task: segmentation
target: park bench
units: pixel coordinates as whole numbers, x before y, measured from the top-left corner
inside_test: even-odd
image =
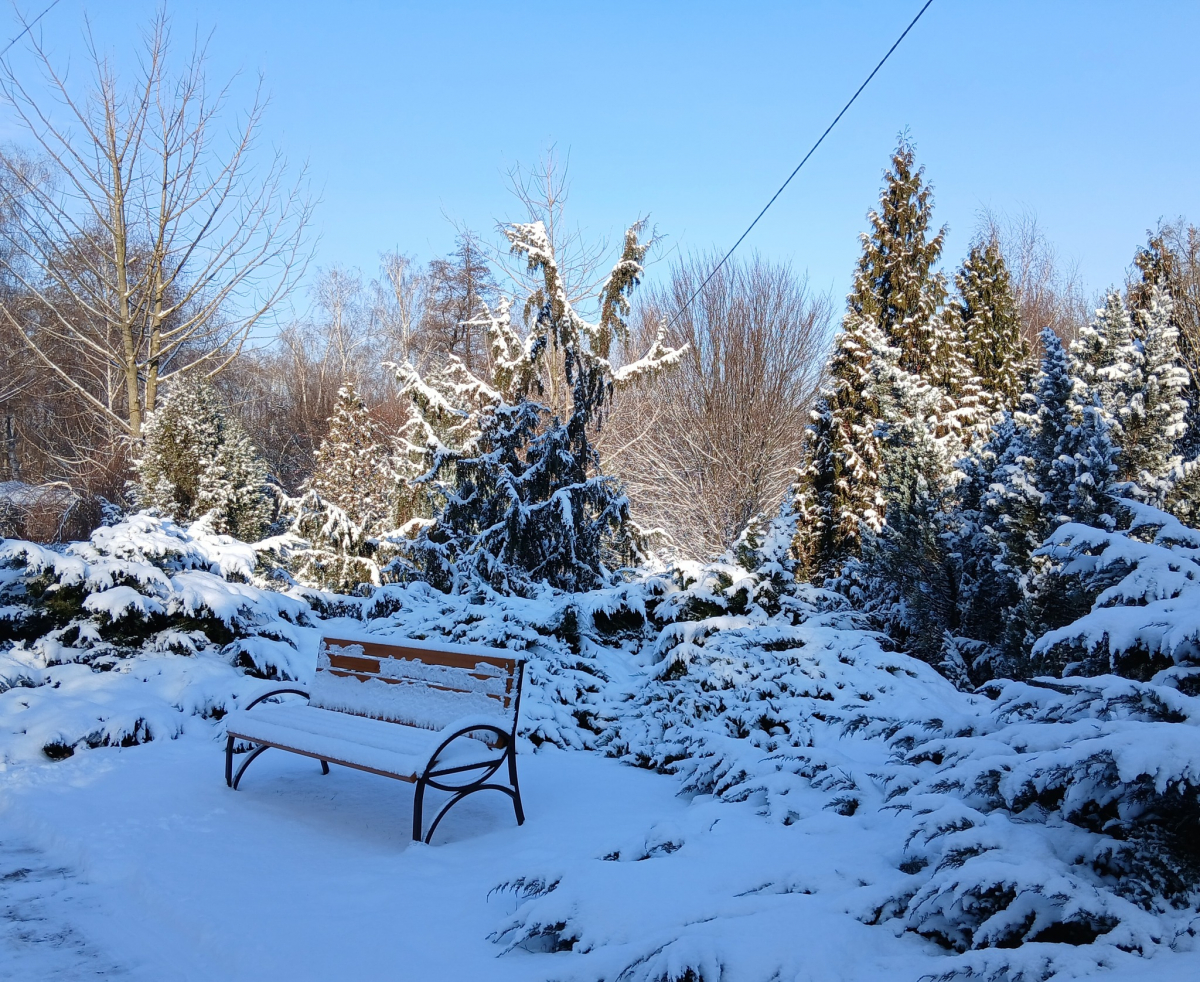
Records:
[[[446,812],[465,797],[482,790],[501,791],[512,799],[518,825],[525,821],[517,776],[515,740],[525,660],[512,658],[496,649],[401,639],[398,643],[325,637],[320,641],[316,673],[310,691],[287,685],[261,694],[244,708],[227,714],[225,782],[235,791],[248,765],[264,751],[272,747],[319,759],[324,775],[332,763],[414,783],[413,839],[422,840],[424,791],[429,787],[451,794],[423,838],[428,843]],[[232,767],[237,740],[255,745],[235,774]],[[286,693],[306,696],[307,704],[264,701]]]

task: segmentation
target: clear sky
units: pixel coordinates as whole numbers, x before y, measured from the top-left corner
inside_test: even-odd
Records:
[[[452,219],[484,232],[516,211],[505,189],[508,168],[534,162],[550,144],[570,155],[573,217],[597,236],[647,214],[673,249],[722,250],[734,241],[919,8],[918,0],[863,3],[493,3],[266,0],[174,0],[168,7],[178,37],[211,30],[212,75],[219,78],[241,70],[240,95],[261,71],[272,100],[263,136],[309,169],[319,197],[317,263],[375,268],[379,252],[393,247],[425,259],[452,249]],[[899,131],[907,127],[936,192],[936,219],[951,226],[946,258],[959,261],[982,208],[1035,214],[1064,257],[1076,260],[1090,290],[1121,280],[1136,246],[1160,216],[1200,219],[1195,45],[1200,35],[1200,2],[934,2],[929,11],[744,246],[809,271],[814,287],[846,293],[865,220]],[[156,0],[62,1],[39,25],[53,50],[77,59],[85,11],[120,64],[132,54],[138,26],[152,16]],[[38,12],[44,0],[20,0],[23,9]],[[4,37],[17,33],[10,9]]]

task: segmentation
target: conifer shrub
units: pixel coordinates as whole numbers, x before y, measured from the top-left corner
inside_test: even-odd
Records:
[[[200,378],[186,377],[171,384],[161,405],[148,416],[143,432],[143,443],[134,465],[137,476],[134,492],[138,505],[184,523],[206,517],[213,531],[253,543],[265,534],[272,518],[273,500],[268,491],[266,469],[238,420],[226,410],[216,389]]]

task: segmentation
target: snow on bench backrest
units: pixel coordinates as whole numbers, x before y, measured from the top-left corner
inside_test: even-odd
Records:
[[[421,647],[419,642],[388,643],[325,638],[320,643],[316,673],[309,702],[312,706],[437,730],[464,716],[488,716],[511,721],[519,661],[496,653]]]

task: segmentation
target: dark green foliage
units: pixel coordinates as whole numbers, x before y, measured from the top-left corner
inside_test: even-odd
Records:
[[[965,348],[975,376],[979,381],[987,410],[996,413],[1015,410],[1024,391],[1030,356],[1029,348],[1022,335],[1020,318],[1013,293],[1010,275],[997,241],[991,240],[973,245],[956,278],[958,296],[956,306],[964,337]]]

